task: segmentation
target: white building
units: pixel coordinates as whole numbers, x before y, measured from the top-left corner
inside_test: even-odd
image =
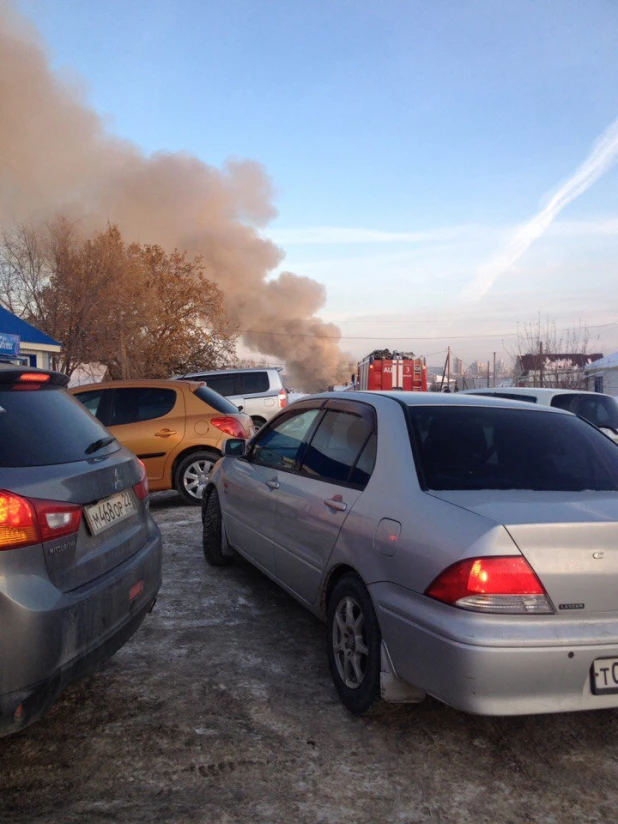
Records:
[[[584,368],[586,384],[586,389],[611,395],[618,396],[618,351],[587,365]]]

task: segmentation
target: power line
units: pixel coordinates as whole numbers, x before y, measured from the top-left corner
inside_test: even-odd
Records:
[[[238,333],[242,335],[251,334],[269,336],[277,336],[295,338],[305,338],[331,340],[335,341],[342,340],[376,340],[383,341],[386,335],[378,336],[320,335],[305,333],[296,333],[250,330],[242,330]],[[432,340],[457,339],[496,338],[511,336],[517,336],[516,332],[504,334],[503,333],[479,335],[456,335],[446,334],[438,336],[394,336],[388,335],[388,340]]]
[[[302,338],[332,340],[358,340],[367,341],[374,340],[383,341],[387,336],[389,341],[442,340],[457,340],[494,339],[520,336],[520,332],[505,332],[492,334],[458,335],[447,333],[437,336],[420,336],[416,335],[402,336],[380,335],[382,336],[320,335],[307,333],[278,332],[258,330],[239,330],[240,335],[253,335],[276,336],[292,338]],[[598,329],[618,325],[618,321],[607,324],[600,324],[587,327],[587,329]],[[571,328],[554,330],[559,333],[571,331]]]
[[[397,323],[452,323],[452,319],[391,319],[387,318],[383,319],[372,318],[366,319],[354,318],[352,319],[333,320],[325,321],[337,324],[344,323],[382,323],[386,324]],[[487,313],[487,317],[493,317],[495,313]]]

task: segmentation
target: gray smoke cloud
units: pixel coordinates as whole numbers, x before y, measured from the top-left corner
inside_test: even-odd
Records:
[[[325,287],[311,279],[286,272],[274,279],[266,279],[285,257],[281,249],[258,233],[275,215],[272,182],[259,163],[247,160],[229,161],[220,170],[187,153],[156,153],[147,157],[134,144],[111,135],[99,115],[85,103],[82,93],[52,72],[45,48],[34,28],[8,3],[0,3],[0,222],[45,221],[60,212],[77,221],[86,232],[116,222],[128,239],[186,250],[203,256],[207,274],[226,294],[226,311],[242,332],[243,341],[249,348],[284,360],[303,387],[310,391],[348,378],[348,360],[339,349],[340,329],[315,317],[326,301]]]

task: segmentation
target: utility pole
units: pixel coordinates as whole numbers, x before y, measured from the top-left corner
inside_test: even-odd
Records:
[[[544,384],[544,366],[543,359],[544,361],[543,352],[543,343],[540,339],[539,342],[540,366],[539,372],[540,382],[540,387],[543,388]]]
[[[449,345],[447,348],[447,387],[450,393],[450,367],[451,349]]]
[[[493,386],[495,389],[496,385],[496,353],[494,350],[493,355]]]
[[[120,357],[121,375],[121,379],[126,380],[128,376],[127,374],[126,351],[125,347],[124,326],[124,317],[121,312],[120,335]]]
[[[488,359],[487,366],[487,386],[489,389],[490,385],[490,362]]]

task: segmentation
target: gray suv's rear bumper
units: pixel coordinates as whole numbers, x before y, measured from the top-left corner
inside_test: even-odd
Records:
[[[39,718],[51,705],[69,683],[94,669],[96,665],[113,654],[130,638],[154,604],[161,582],[162,541],[158,530],[134,556],[88,585],[67,593],[57,592],[58,598],[51,609],[40,610],[31,605],[28,591],[24,589],[21,604],[0,593],[0,610],[5,630],[9,629],[12,617],[21,630],[27,625],[30,642],[18,656],[14,648],[10,655],[2,653],[0,676],[0,736],[16,732]],[[141,581],[144,588],[130,601],[129,594],[131,587]],[[71,639],[74,654],[66,656],[66,642],[59,645],[59,639]],[[16,687],[21,669],[26,673],[24,686]],[[49,661],[49,648],[56,651],[54,664]],[[33,576],[33,587],[39,586],[40,581]]]

